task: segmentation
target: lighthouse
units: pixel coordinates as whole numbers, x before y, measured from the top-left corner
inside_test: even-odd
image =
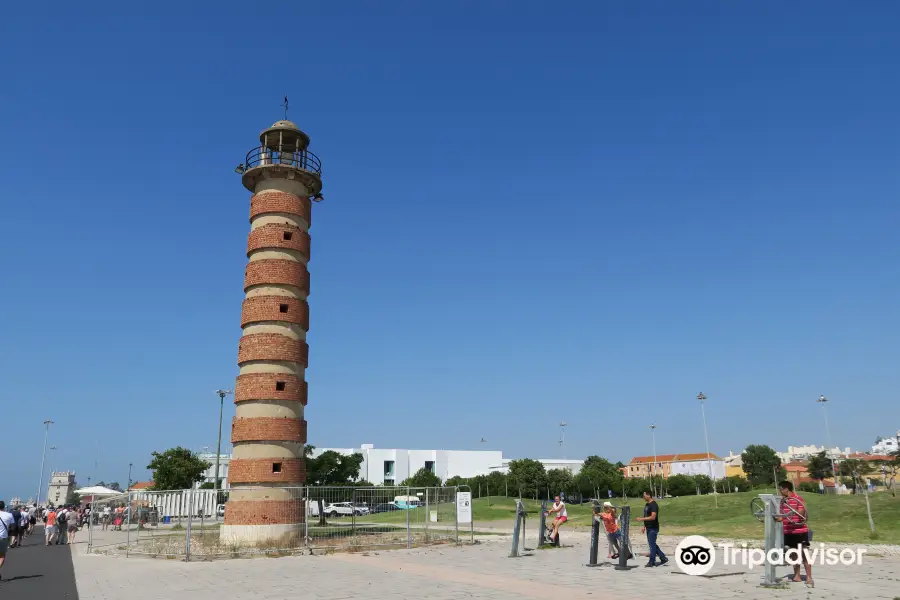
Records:
[[[241,313],[242,334],[238,350],[239,371],[234,396],[236,408],[231,437],[233,452],[229,467],[230,492],[221,535],[223,541],[239,545],[276,542],[290,544],[298,539],[304,515],[300,490],[305,481],[304,447],[308,437],[304,411],[307,400],[305,372],[308,365],[309,277],[311,207],[314,200],[321,199],[321,162],[308,148],[311,139],[292,122],[282,119],[260,133],[260,145],[248,152],[245,162],[238,167],[244,187],[251,192],[249,217],[250,227],[243,287],[245,295]]]

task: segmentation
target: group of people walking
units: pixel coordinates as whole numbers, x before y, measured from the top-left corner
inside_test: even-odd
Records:
[[[77,531],[88,523],[90,516],[90,507],[43,507],[18,505],[8,508],[4,502],[0,500],[0,570],[4,566],[10,549],[21,547],[24,540],[33,534],[39,519],[44,524],[44,544],[48,545],[75,544]]]

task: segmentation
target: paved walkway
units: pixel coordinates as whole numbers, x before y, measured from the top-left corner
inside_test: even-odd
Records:
[[[644,600],[650,596],[678,600],[782,600],[787,597],[808,600],[812,598],[882,600],[892,600],[900,594],[900,558],[871,557],[860,567],[816,567],[816,588],[811,590],[802,584],[791,584],[781,591],[759,588],[762,569],[751,571],[717,566],[711,579],[682,575],[674,565],[651,569],[639,567],[622,573],[609,566],[585,568],[589,541],[588,533],[570,532],[563,539],[568,548],[533,551],[527,557],[509,559],[510,538],[486,535],[477,546],[443,547],[321,556],[242,559],[187,563],[171,560],[84,555],[85,545],[79,544],[75,559],[78,589],[82,600],[154,600],[161,599],[198,600],[221,596],[233,600],[282,600],[311,597],[323,600],[421,598],[432,600],[458,600],[476,598],[492,600],[606,600]],[[674,540],[663,538],[663,549],[672,554]],[[530,530],[527,545],[533,545],[537,534]]]
[[[22,547],[8,550],[7,559],[0,573],[3,578],[0,582],[0,597],[26,600],[33,599],[79,599],[70,546],[44,546],[43,528],[37,527],[34,535],[26,538]]]

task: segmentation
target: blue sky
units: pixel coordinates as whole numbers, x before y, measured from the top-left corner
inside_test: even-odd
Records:
[[[566,9],[544,3],[370,4],[279,4],[216,3],[216,8],[154,5],[152,13],[124,15],[122,6],[40,7],[41,32],[35,31],[38,14],[10,13],[0,40],[7,62],[0,107],[4,274],[0,354],[7,460],[0,462],[0,497],[35,493],[46,417],[55,420],[49,442],[60,447],[48,466],[123,484],[131,461],[142,480],[150,452],[178,445],[199,449],[216,444],[218,401],[212,390],[234,384],[249,199],[233,170],[268,124],[278,119],[283,95],[323,161],[325,201],[313,208],[308,432],[313,445],[475,449],[482,437],[510,457],[560,456],[557,421],[568,421],[565,455],[621,458],[651,452],[649,424],[656,422],[658,452],[703,451],[698,391],[706,393],[711,450],[723,454],[754,442],[783,447],[825,441],[819,394],[828,395],[833,442],[863,448],[900,427],[900,254],[898,205],[900,10],[895,3],[782,2],[568,3]],[[226,404],[226,433],[234,406]]]

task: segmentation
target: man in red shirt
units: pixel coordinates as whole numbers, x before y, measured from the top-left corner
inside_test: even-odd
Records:
[[[795,549],[799,551],[806,574],[806,585],[813,588],[812,567],[806,551],[809,547],[809,530],[807,524],[807,513],[803,499],[795,493],[793,484],[789,481],[781,481],[778,486],[782,497],[780,507],[778,520],[783,522],[784,538],[785,547],[790,550]],[[792,581],[797,582],[803,581],[800,574],[800,564],[793,564],[794,576]]]

